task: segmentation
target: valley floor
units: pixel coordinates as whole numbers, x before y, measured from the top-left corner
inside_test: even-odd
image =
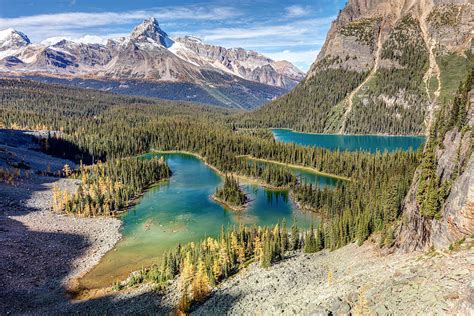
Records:
[[[474,283],[473,279],[474,255],[473,239],[469,239],[452,251],[403,254],[385,254],[370,241],[360,247],[353,244],[332,252],[325,251],[314,254],[297,253],[265,270],[253,264],[215,289],[207,301],[192,308],[192,315],[304,314],[344,314],[367,311],[383,314],[474,314]],[[75,181],[37,175],[33,171],[49,169],[60,170],[67,161],[50,157],[37,151],[22,132],[5,132],[0,130],[0,168],[25,160],[31,167],[29,175],[24,175],[13,184],[0,183],[0,314],[60,314],[67,313],[90,314],[167,314],[174,311],[179,297],[175,281],[162,293],[155,293],[150,285],[143,285],[118,292],[106,291],[95,298],[74,301],[65,293],[74,280],[95,265],[100,259],[120,238],[120,220],[111,218],[81,218],[57,215],[51,212],[51,189],[54,183],[63,188],[74,189]]]

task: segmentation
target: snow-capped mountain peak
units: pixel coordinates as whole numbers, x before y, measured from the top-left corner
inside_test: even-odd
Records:
[[[29,39],[24,33],[20,32],[17,31],[11,28],[1,31],[0,32],[0,49],[1,51],[11,49],[17,49],[28,45],[31,43]]]
[[[27,36],[11,29],[0,32],[0,72],[24,74],[31,73],[46,75],[95,78],[119,80],[142,80],[170,82],[186,82],[200,85],[233,83],[238,82],[244,85],[242,79],[257,83],[289,90],[303,78],[304,74],[291,64],[283,62],[277,62],[261,54],[241,48],[229,49],[220,46],[207,44],[197,37],[188,36],[172,39],[160,27],[155,18],[148,18],[134,28],[130,35],[122,38],[106,40],[99,36],[84,36],[78,39],[67,37],[54,37],[37,44],[31,44]]]
[[[162,30],[159,25],[157,20],[153,16],[144,20],[141,24],[134,28],[130,36],[131,39],[140,42],[155,42],[160,44],[166,48],[172,47],[173,40],[169,37],[167,33]]]

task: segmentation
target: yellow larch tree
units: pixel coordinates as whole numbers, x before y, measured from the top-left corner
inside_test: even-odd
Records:
[[[192,287],[192,291],[194,300],[199,301],[201,301],[205,299],[208,295],[210,291],[210,288],[209,279],[205,265],[202,259],[200,258],[199,257],[198,264],[196,274],[193,281]]]

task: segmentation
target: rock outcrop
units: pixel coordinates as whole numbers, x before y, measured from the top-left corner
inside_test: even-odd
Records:
[[[417,169],[411,189],[405,199],[403,210],[403,218],[396,245],[399,250],[403,252],[418,250],[425,250],[430,247],[439,248],[446,248],[467,237],[474,235],[474,167],[473,142],[474,112],[474,93],[471,91],[467,99],[468,107],[466,118],[466,125],[462,128],[455,127],[445,133],[441,143],[435,147],[435,166],[439,184],[449,187],[447,197],[441,189],[438,194],[440,212],[433,217],[423,215],[421,210],[421,202],[417,194],[419,190],[421,180],[422,166]],[[445,125],[450,119],[442,116],[439,118]]]

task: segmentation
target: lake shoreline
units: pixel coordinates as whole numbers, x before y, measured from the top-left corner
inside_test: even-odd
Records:
[[[282,128],[277,127],[273,128],[269,128],[271,131],[276,130],[287,130],[295,133],[304,134],[314,135],[341,136],[369,136],[373,136],[392,137],[415,137],[426,138],[426,135],[407,135],[387,134],[349,134],[329,133],[324,133],[306,132],[295,130],[291,128]]]
[[[258,185],[270,190],[288,190],[290,186],[273,186],[257,178],[250,177],[248,176],[235,173],[225,173],[216,167],[208,163],[205,158],[200,155],[196,153],[191,152],[182,150],[158,150],[152,149],[149,153],[160,154],[185,154],[193,156],[201,160],[204,164],[210,168],[223,178],[227,175],[231,175],[236,178],[248,184]]]
[[[312,167],[286,163],[281,162],[273,160],[258,158],[248,155],[241,155],[240,158],[246,158],[250,160],[263,162],[268,163],[275,164],[291,168],[299,169],[313,173],[313,174],[335,179],[347,181],[351,181],[351,179],[347,177],[337,175],[320,171]]]
[[[85,276],[81,276],[73,289],[71,289],[71,293],[74,297],[75,300],[85,300],[94,299],[106,296],[110,294],[112,289],[112,283],[101,283],[99,287],[88,286],[88,283],[83,283],[81,279]],[[228,214],[232,213],[244,216],[252,216],[252,209],[254,201],[259,201],[249,197],[243,207],[236,207],[218,198],[214,197],[212,191],[207,193],[206,197],[210,200],[212,199],[215,203],[211,203],[228,210]],[[185,151],[166,151],[150,150],[150,155],[170,154],[187,155],[195,157],[199,162],[199,164],[206,166],[210,173],[214,173],[213,177],[221,176],[225,176],[225,174],[213,166],[206,163],[205,159],[198,154]],[[245,177],[236,174],[236,178],[244,179],[245,184],[250,186],[257,185],[269,191],[275,190],[277,193],[283,190],[289,190],[289,188],[268,188],[268,185],[264,185],[258,180]],[[142,194],[136,197],[133,205],[138,205],[141,203],[143,196],[153,188],[169,181],[175,174],[173,174],[170,179],[163,179],[147,188]],[[309,212],[303,209],[296,204],[292,203],[293,210],[303,212],[300,214],[314,214],[314,212]],[[138,268],[134,268],[127,273],[127,275],[139,270]],[[112,254],[117,248],[115,245],[111,250]],[[104,261],[100,260],[94,268]],[[124,221],[122,218],[120,222],[121,222],[123,226]],[[126,214],[126,212],[122,212],[120,215]],[[183,174],[177,172],[178,176]],[[177,170],[182,170],[177,167],[176,166]],[[249,212],[245,212],[248,208]],[[95,275],[93,271],[91,275]],[[131,207],[127,210],[130,211]],[[121,278],[116,278],[121,280]]]

